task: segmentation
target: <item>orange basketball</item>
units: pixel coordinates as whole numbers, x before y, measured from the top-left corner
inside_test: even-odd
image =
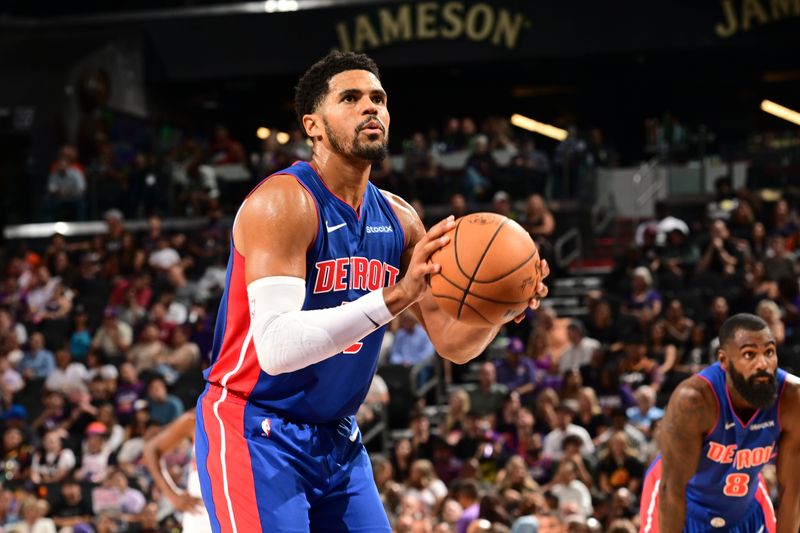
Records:
[[[431,292],[443,310],[460,321],[478,325],[498,325],[509,321],[523,311],[534,294],[541,277],[541,271],[538,250],[530,235],[516,222],[496,213],[474,213],[458,219],[454,229],[449,232],[450,242],[432,256],[431,261],[441,264],[441,272],[430,277]]]

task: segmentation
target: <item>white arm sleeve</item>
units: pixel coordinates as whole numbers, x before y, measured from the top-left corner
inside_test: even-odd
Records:
[[[296,277],[282,276],[270,276],[253,281],[247,288],[251,318],[250,331],[261,368],[270,375],[276,375],[301,369],[324,360],[341,352],[391,320],[393,316],[385,304],[382,289],[373,291],[346,305],[318,310],[301,310],[306,296],[305,280]]]

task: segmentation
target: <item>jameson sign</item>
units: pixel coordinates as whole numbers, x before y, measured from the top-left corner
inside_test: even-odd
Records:
[[[721,4],[723,21],[716,24],[714,29],[717,36],[724,38],[729,38],[740,32],[746,32],[756,27],[789,18],[800,16],[800,0],[722,0]]]
[[[335,25],[340,50],[359,52],[383,47],[397,43],[406,43],[414,41],[466,39],[512,50],[516,48],[521,34],[531,27],[531,22],[524,13],[486,3],[469,4],[461,1],[452,1],[444,3],[430,2],[408,3],[378,9],[358,14]]]

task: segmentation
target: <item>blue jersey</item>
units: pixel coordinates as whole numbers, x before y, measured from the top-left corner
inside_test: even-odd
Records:
[[[354,415],[366,396],[376,368],[385,327],[379,328],[344,351],[321,362],[293,372],[272,376],[261,371],[249,332],[250,319],[244,272],[244,259],[232,245],[225,290],[219,311],[212,354],[212,365],[206,372],[207,380],[265,410],[300,422],[323,423]],[[278,173],[293,175],[310,194],[316,203],[318,221],[316,238],[308,250],[306,260],[306,295],[302,310],[331,308],[346,304],[370,292],[395,283],[399,275],[401,258],[406,244],[403,229],[388,199],[369,182],[358,212],[331,192],[309,164],[300,162]]]
[[[716,519],[717,523],[736,524],[755,506],[760,505],[756,501],[757,491],[762,490],[759,486],[759,476],[763,467],[775,457],[781,430],[779,418],[779,399],[769,408],[757,410],[748,421],[741,421],[733,409],[726,384],[726,375],[718,362],[697,374],[710,385],[718,401],[718,420],[712,431],[704,438],[701,459],[696,473],[689,482],[686,489],[687,507],[687,516],[705,523]],[[779,369],[777,373],[777,386],[780,398],[786,378],[786,372]]]

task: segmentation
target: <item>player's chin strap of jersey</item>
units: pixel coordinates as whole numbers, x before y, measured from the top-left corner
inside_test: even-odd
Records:
[[[250,330],[261,368],[270,375],[276,375],[301,369],[324,360],[345,350],[394,318],[385,303],[382,289],[373,291],[343,306],[316,310],[301,310],[306,297],[306,281],[300,278],[285,276],[271,276],[252,281],[247,288],[251,318]]]

